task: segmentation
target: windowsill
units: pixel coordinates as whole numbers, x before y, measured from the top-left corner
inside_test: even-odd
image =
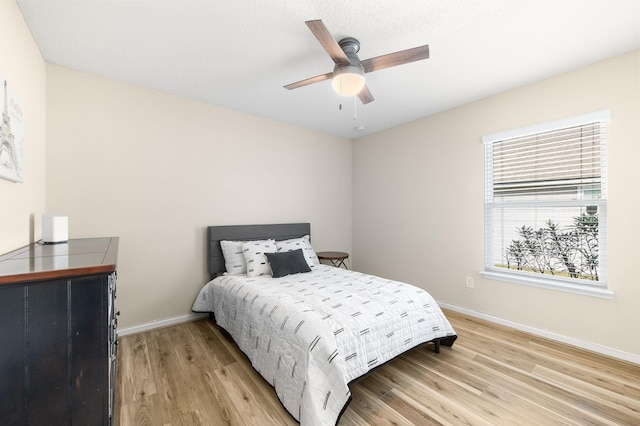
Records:
[[[484,278],[518,284],[566,292],[583,295],[607,299],[612,299],[614,295],[613,292],[604,287],[598,287],[587,285],[583,285],[556,280],[520,275],[516,273],[507,273],[491,270],[486,270],[480,273]]]

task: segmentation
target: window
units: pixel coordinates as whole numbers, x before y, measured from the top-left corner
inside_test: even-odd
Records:
[[[486,255],[484,277],[604,297],[613,297],[606,284],[606,199],[606,124],[609,118],[609,110],[516,130],[485,136],[485,250]]]

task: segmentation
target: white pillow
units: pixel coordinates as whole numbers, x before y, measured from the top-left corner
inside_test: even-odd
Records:
[[[246,274],[246,265],[243,253],[243,241],[237,241],[221,240],[220,243],[225,262],[225,268],[228,275],[241,275]]]
[[[299,249],[302,249],[304,257],[308,265],[312,269],[320,263],[318,258],[313,248],[310,243],[310,239],[309,235],[305,235],[305,236],[298,238],[280,241],[277,241],[276,244],[278,252],[282,252],[291,251]]]
[[[267,240],[262,240],[245,242],[242,244],[243,250],[243,254],[246,265],[246,272],[248,276],[252,277],[264,275],[273,275],[266,255],[263,253],[274,253],[278,251],[274,240],[272,238]]]

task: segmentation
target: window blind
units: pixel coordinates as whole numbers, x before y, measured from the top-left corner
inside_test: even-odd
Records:
[[[599,122],[518,138],[495,142],[493,146],[493,198],[506,201],[512,199],[530,198],[541,199],[547,196],[555,198],[559,195],[564,195],[570,199],[582,196],[597,197],[601,196],[602,177],[601,154],[602,150],[603,128]]]

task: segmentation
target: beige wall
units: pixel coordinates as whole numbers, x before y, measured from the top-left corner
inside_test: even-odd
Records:
[[[11,1],[0,1],[0,37],[2,48],[0,52],[0,77],[6,80],[20,96],[24,104],[25,122],[25,177],[23,183],[15,183],[0,178],[0,253],[5,253],[41,239],[41,217],[45,207],[45,168],[46,86],[46,65],[15,2]],[[3,100],[0,107],[3,108]]]
[[[120,326],[127,327],[188,314],[198,291],[206,281],[205,252],[205,226],[211,225],[262,223],[311,222],[312,244],[318,250],[351,250],[351,145],[350,141],[158,92],[129,85],[56,66],[48,65],[47,209],[68,216],[70,237],[120,236],[118,306],[122,313]]]
[[[363,271],[415,283],[431,292],[436,299],[459,307],[631,354],[640,354],[640,340],[637,329],[640,324],[640,287],[638,280],[640,229],[636,224],[640,209],[638,162],[640,155],[640,85],[639,56],[638,51],[628,54],[354,141],[353,158],[353,244],[356,268]],[[608,108],[611,110],[608,152],[609,190],[609,288],[615,292],[613,301],[484,279],[478,274],[483,268],[483,214],[484,149],[481,139],[483,135]],[[467,275],[474,277],[475,289],[467,289],[464,282]]]

